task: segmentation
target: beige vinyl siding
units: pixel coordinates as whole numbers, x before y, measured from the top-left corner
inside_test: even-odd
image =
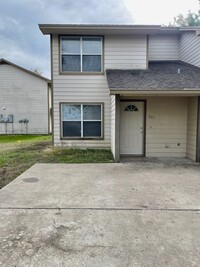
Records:
[[[52,39],[53,59],[53,88],[54,110],[54,142],[55,146],[67,146],[85,148],[89,147],[100,148],[110,148],[110,125],[111,121],[110,114],[110,99],[109,90],[107,84],[106,77],[103,75],[59,75],[59,49],[58,36],[54,35]],[[104,118],[103,123],[104,131],[104,140],[61,140],[60,123],[60,115],[59,104],[60,102],[75,103],[73,102],[84,103],[104,103]]]
[[[150,34],[149,39],[148,58],[150,61],[157,60],[179,60],[179,37],[176,35],[151,35]]]
[[[185,32],[187,33],[183,33],[180,39],[180,60],[181,60],[187,63],[200,67],[200,36],[196,36],[195,32]]]
[[[104,52],[105,68],[108,69],[146,69],[147,65],[147,60],[146,56],[147,52],[147,37],[142,35],[137,36],[133,35],[106,35],[104,39]]]
[[[0,64],[0,114],[6,116],[13,113],[14,117],[13,129],[11,123],[7,124],[7,133],[22,134],[26,133],[26,128],[24,123],[19,123],[19,121],[25,118],[29,120],[27,129],[27,133],[32,134],[48,134],[48,86],[46,81],[36,77],[11,65],[5,64]],[[5,124],[0,122],[0,134],[5,134]],[[6,106],[6,111],[1,109]]]
[[[116,119],[115,121],[116,115],[116,97],[115,95],[111,95],[111,150],[114,157],[115,155],[115,135]]]
[[[196,147],[197,129],[197,109],[198,101],[197,97],[192,97],[188,98],[188,110],[187,129],[187,157],[195,161],[196,159]]]
[[[197,115],[198,97],[144,97],[147,101],[146,122],[146,157],[186,157],[194,161],[196,160],[196,149],[197,127]],[[120,97],[123,99],[140,99],[140,97]]]
[[[186,157],[187,126],[187,98],[171,97],[158,97],[156,98],[148,98],[147,105],[147,113],[146,146],[146,156],[151,157]]]

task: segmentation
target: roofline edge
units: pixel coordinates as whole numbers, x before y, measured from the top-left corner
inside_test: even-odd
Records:
[[[51,83],[51,80],[47,78],[32,71],[18,65],[3,58],[0,58],[0,65],[3,61],[4,62],[9,65],[13,66],[26,72],[35,76],[48,82],[49,83]]]

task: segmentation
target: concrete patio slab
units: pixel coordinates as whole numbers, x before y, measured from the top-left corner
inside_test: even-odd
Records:
[[[200,203],[199,199],[200,193],[200,165],[188,163],[169,166],[165,164],[157,162],[134,162],[136,163],[102,164],[37,164],[20,176],[7,186],[2,189],[0,195],[0,207],[5,208],[100,208],[137,209],[200,209]]]
[[[11,266],[22,267],[47,267],[68,266],[78,267],[82,266],[91,267],[119,267],[130,266],[151,267],[169,266],[178,267],[199,266],[200,260],[200,232],[199,228],[200,218],[200,213],[196,212],[180,212],[178,213],[166,211],[113,211],[63,210],[59,211],[53,210],[44,211],[32,210],[1,210],[0,215],[1,219],[0,230],[1,234],[0,239],[0,266],[5,267]]]
[[[200,267],[200,202],[199,198],[200,192],[200,165],[189,162],[153,161],[145,161],[137,160],[131,163],[109,164],[37,164],[16,179],[0,191],[0,266],[5,267],[9,266],[24,267],[74,267],[78,266],[97,267],[130,267],[134,266],[145,267],[186,267],[191,266]]]

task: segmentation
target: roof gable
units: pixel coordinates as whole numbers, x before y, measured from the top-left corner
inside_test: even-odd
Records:
[[[40,75],[34,72],[24,68],[9,61],[2,58],[0,60],[0,65],[5,64],[12,66],[25,72],[34,76],[47,82],[47,83],[51,83],[51,80],[47,79],[47,78]]]

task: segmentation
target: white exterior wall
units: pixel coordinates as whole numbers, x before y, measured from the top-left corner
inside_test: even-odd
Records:
[[[139,36],[131,35],[127,36],[121,35],[106,35],[104,41],[104,45],[105,49],[104,51],[105,65],[105,69],[146,69],[147,67],[147,37],[144,35],[137,35]]]
[[[148,54],[148,58],[150,61],[157,60],[179,60],[179,37],[176,35],[150,35],[149,38]]]
[[[26,128],[24,123],[19,123],[19,121],[25,118],[29,120],[27,131],[28,134],[48,134],[48,89],[47,82],[43,80],[25,72],[11,65],[5,64],[0,64],[0,114],[6,116],[9,114],[14,114],[14,121],[13,125],[9,123],[7,125],[7,133],[21,134],[26,133]],[[4,123],[0,123],[0,134],[6,134],[6,128]],[[6,106],[6,111],[1,109]]]
[[[116,143],[115,138],[116,122],[116,97],[115,95],[111,95],[111,150],[114,157],[115,155]]]
[[[187,63],[200,67],[200,36],[196,36],[195,32],[186,32],[181,35],[180,42],[180,60],[181,60]]]
[[[187,98],[181,97],[153,97],[147,99],[147,117],[146,124],[146,157],[186,157],[187,133]]]
[[[196,141],[197,135],[197,114],[198,98],[196,97],[192,97],[188,98],[188,110],[187,129],[187,157],[195,161],[196,159],[196,145],[197,139]]]

